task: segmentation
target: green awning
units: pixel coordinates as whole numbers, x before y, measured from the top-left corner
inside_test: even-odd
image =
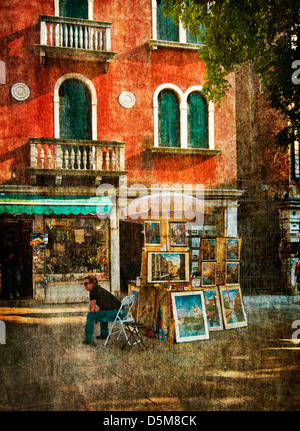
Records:
[[[79,196],[61,195],[57,196],[49,195],[22,195],[0,194],[0,214],[29,214],[61,215],[98,215],[103,216],[107,214],[111,214],[113,204],[108,196]]]

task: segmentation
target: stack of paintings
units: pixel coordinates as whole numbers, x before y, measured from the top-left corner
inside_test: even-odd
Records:
[[[204,237],[202,230],[194,228],[186,233],[186,223],[173,221],[163,228],[163,234],[161,233],[161,221],[144,221],[144,234],[147,260],[147,283],[162,283],[166,285],[169,281],[177,283],[190,283],[190,275],[199,280],[196,290],[183,291],[171,292],[171,299],[173,315],[175,322],[176,342],[184,342],[209,339],[210,332],[247,326],[247,319],[244,308],[239,281],[240,275],[240,262],[241,242],[239,238]]]

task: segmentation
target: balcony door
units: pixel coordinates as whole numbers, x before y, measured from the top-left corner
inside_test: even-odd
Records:
[[[59,15],[62,17],[70,17],[75,18],[88,19],[88,0],[59,0]]]
[[[59,91],[59,122],[60,138],[65,139],[90,140],[92,139],[92,115],[91,96],[88,88],[85,83],[77,79],[66,79],[61,85]]]

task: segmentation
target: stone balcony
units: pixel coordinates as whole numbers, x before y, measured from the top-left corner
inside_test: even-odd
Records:
[[[56,185],[61,185],[63,176],[69,176],[84,177],[89,176],[94,178],[95,185],[99,185],[103,177],[112,178],[128,174],[124,169],[125,161],[125,143],[118,142],[85,140],[72,140],[48,138],[30,138],[28,142],[30,149],[30,168],[28,169],[30,173],[32,186],[36,184],[38,176],[54,175]]]
[[[52,16],[40,15],[39,19],[40,23],[40,44],[34,46],[34,52],[40,56],[41,65],[44,66],[48,57],[52,58],[80,60],[89,61],[102,61],[105,67],[105,72],[107,72],[110,61],[117,54],[111,51],[111,23],[73,18]]]

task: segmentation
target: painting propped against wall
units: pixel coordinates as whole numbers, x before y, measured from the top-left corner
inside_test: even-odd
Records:
[[[172,292],[171,294],[173,315],[175,320],[175,326],[176,342],[186,342],[209,339],[209,332],[205,306],[204,295],[202,291],[196,291],[192,292]]]
[[[244,308],[240,286],[220,286],[220,295],[225,327],[227,329],[231,329],[236,328],[243,327],[247,326],[247,318],[245,313]]]
[[[207,288],[203,289],[207,318],[209,330],[210,331],[224,330],[223,324],[222,313],[219,292],[217,287],[213,288]]]

